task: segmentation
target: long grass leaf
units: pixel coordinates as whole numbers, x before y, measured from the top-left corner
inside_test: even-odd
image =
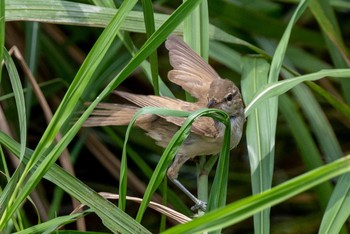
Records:
[[[149,107],[144,107],[139,110],[135,115],[128,126],[124,143],[123,147],[122,162],[120,176],[120,191],[126,191],[127,184],[126,176],[127,172],[127,168],[126,161],[127,161],[126,154],[126,150],[127,144],[131,129],[134,124],[139,116],[145,114],[173,115],[179,117],[185,117],[186,113],[184,112],[167,110],[163,108]],[[165,175],[165,170],[172,160],[174,155],[167,157],[164,156],[165,150],[152,176],[145,192],[144,197],[139,209],[136,219],[139,223],[141,220],[144,212],[147,207],[151,197],[160,184],[160,182],[164,179]],[[119,206],[123,210],[125,207],[126,197],[126,193],[120,193]]]
[[[350,202],[350,173],[341,176],[337,182],[337,184],[334,190],[331,198],[329,201],[327,208],[325,212],[320,226],[319,233],[339,233],[341,229],[344,224],[348,219],[350,214],[350,210],[348,209]]]
[[[310,0],[310,9],[317,21],[319,26],[322,30],[326,43],[333,62],[337,68],[348,68],[350,65],[350,59],[348,51],[342,38],[341,31],[337,21],[336,17],[329,1],[324,1]],[[344,79],[340,81],[345,99],[348,104],[350,103],[350,95],[348,91],[350,88],[350,79]]]
[[[271,187],[274,164],[274,159],[275,137],[277,121],[278,101],[278,97],[267,99],[265,105],[259,104],[262,109],[258,109],[259,113],[255,117],[254,115],[252,130],[248,131],[253,133],[251,138],[254,143],[256,134],[252,131],[257,128],[261,135],[260,139],[266,139],[266,142],[258,142],[263,144],[255,144],[256,153],[261,153],[260,157],[250,157],[251,169],[253,184],[253,193],[255,194],[267,190]],[[273,55],[269,72],[267,83],[272,83],[277,81],[281,70],[292,29],[297,20],[307,7],[308,1],[301,1],[293,14]],[[262,212],[255,215],[254,218],[254,227],[255,233],[270,233],[270,224],[269,209],[267,209]],[[265,128],[259,128],[259,125],[265,126]],[[256,121],[259,124],[255,125]]]
[[[189,134],[191,125],[194,120],[199,117],[203,115],[212,117],[227,124],[229,119],[226,113],[220,110],[210,109],[201,109],[192,113],[186,120],[179,130],[175,134],[164,151],[162,156],[156,167],[148,185],[137,215],[136,220],[140,222],[147,206],[153,194],[158,187],[165,176],[167,167],[175,156],[177,150]],[[136,114],[128,128],[127,135],[128,136],[130,131],[131,125],[136,119],[138,115],[143,114],[149,113],[165,115],[170,115],[180,117],[184,117],[188,115],[188,113],[180,111],[168,110],[162,108],[148,107],[143,108]],[[224,150],[227,151],[227,149]]]
[[[112,0],[91,0],[95,5],[102,6],[108,8],[116,8],[115,2]]]
[[[86,205],[101,218],[107,228],[114,232],[133,233],[149,233],[145,228],[128,215],[120,210],[112,203],[102,197],[89,187],[57,165],[53,164],[49,171],[45,174],[44,178],[50,181],[84,204]],[[20,145],[4,133],[0,131],[0,143],[18,157],[20,150]],[[24,164],[28,162],[34,151],[27,149],[23,160]],[[1,196],[0,199],[6,196]],[[7,191],[4,190],[3,193]]]
[[[105,27],[116,13],[115,9],[94,6],[66,1],[44,0],[28,1],[24,2],[21,0],[14,0],[10,1],[6,1],[6,21],[20,21],[18,20],[34,21],[50,23],[75,25],[97,27]],[[265,56],[269,56],[265,52],[252,44],[227,33],[217,27],[210,24],[208,29],[209,31],[209,38],[220,41],[230,43],[241,45],[247,47],[256,52]],[[121,30],[132,32],[144,33],[146,32],[144,24],[138,23],[143,20],[143,13],[136,11],[131,11],[127,16],[121,27]],[[159,29],[162,24],[169,18],[169,15],[154,13],[155,23],[155,28]],[[183,30],[183,25],[179,25],[174,29],[174,33],[182,34]]]
[[[1,61],[3,58],[4,49],[5,41],[5,5],[5,0],[1,0],[0,3],[0,55]],[[0,68],[0,83],[1,85],[2,77],[2,65]]]
[[[3,53],[4,58],[6,67],[9,75],[16,103],[20,135],[21,148],[20,155],[20,159],[22,159],[25,151],[26,146],[27,132],[27,125],[26,110],[24,97],[23,90],[21,83],[20,78],[15,65],[12,59],[8,53],[7,50],[4,50]]]
[[[35,74],[38,60],[38,41],[39,23],[37,22],[26,22],[25,27],[26,34],[25,39],[25,44],[30,46],[25,47],[26,51],[25,52],[25,60],[28,65],[29,70],[34,74]],[[26,92],[25,93],[27,121],[30,119],[30,112],[31,114],[30,108],[32,104],[33,91],[30,85],[30,81],[26,78],[25,87],[28,87]]]
[[[266,190],[270,189],[271,185],[274,153],[274,143],[275,133],[270,126],[274,123],[271,123],[270,102],[265,100],[259,104],[259,105],[248,118],[246,132],[247,144],[252,180],[252,188],[253,194],[258,194]],[[242,59],[242,92],[245,103],[250,103],[255,93],[268,83],[268,74],[270,66],[267,61],[261,58],[247,56]],[[265,233],[269,232],[269,215],[270,211],[268,209],[259,213],[254,216],[254,223],[255,231]]]
[[[230,121],[229,120],[229,116],[227,116],[224,122],[226,128],[225,130],[224,141],[220,153],[217,167],[216,168],[215,175],[208,202],[208,211],[217,209],[226,205],[227,191],[228,177],[229,167],[230,145],[230,137],[231,132],[226,129],[231,129]],[[217,230],[218,233],[221,230]]]
[[[237,52],[228,46],[224,45],[224,44],[219,42],[211,41],[210,44],[210,57],[231,69],[232,70],[238,73],[241,73],[241,57],[240,53]]]
[[[164,234],[179,233],[199,233],[206,232],[220,228],[227,227],[247,218],[258,212],[282,202],[302,192],[330,179],[350,171],[350,155],[347,155],[338,160],[313,170],[294,178],[284,183],[274,187],[269,190],[256,195],[251,196],[230,204],[223,208],[213,211],[195,219],[185,224],[176,226],[164,232]]]
[[[155,29],[154,14],[153,10],[152,1],[148,0],[142,0],[142,4],[143,8],[145,25],[146,29],[146,34],[148,38],[154,33]],[[158,70],[158,60],[157,51],[154,51],[149,57],[151,72],[152,82],[154,90],[155,95],[160,95],[159,87]]]
[[[141,172],[145,175],[147,179],[150,179],[152,175],[153,171],[153,170],[147,163],[142,155],[137,152],[130,147],[126,147],[126,154],[138,167],[140,171]],[[184,214],[188,216],[192,215],[188,208],[183,201],[175,192],[171,191],[167,186],[166,189],[169,190],[165,192],[160,186],[160,188],[163,194],[166,193],[169,198],[170,203],[176,207]],[[123,148],[124,144],[124,137],[123,139],[119,136],[111,128],[106,127],[104,130],[113,141],[114,144],[121,148]]]
[[[23,230],[16,232],[16,234],[24,234],[43,233],[41,234],[48,233],[52,233],[56,231],[60,228],[60,226],[68,224],[74,222],[79,218],[80,218],[85,214],[89,212],[84,211],[86,212],[73,214],[71,215],[61,216],[57,217],[45,222],[35,225],[32,226]]]
[[[134,45],[130,37],[126,34],[119,34],[119,36],[124,43],[124,44],[132,56],[135,56],[137,51],[136,50]],[[166,85],[160,77],[158,75],[159,93],[161,96],[165,96],[175,98],[174,94],[171,91]],[[146,60],[144,60],[140,65],[146,75],[147,78],[150,83],[153,84],[152,72],[151,67],[151,63]]]
[[[304,121],[301,115],[298,111],[296,105],[289,96],[284,94],[279,97],[279,103],[280,101],[279,109],[285,118],[287,123],[296,143],[301,154],[302,158],[307,170],[311,170],[318,167],[322,166],[324,164],[322,160],[321,154],[309,130],[307,125]],[[324,183],[320,185],[315,187],[315,191],[316,191],[319,198],[319,202],[323,210],[326,208],[330,195],[332,191],[332,187],[330,183]]]
[[[260,91],[256,94],[254,98],[247,106],[245,110],[246,117],[252,113],[253,109],[257,107],[258,104],[262,102],[262,101],[271,97],[278,96],[288,91],[299,84],[306,81],[313,81],[318,80],[325,77],[346,78],[350,76],[350,69],[326,69],[321,71],[301,76],[286,80],[275,82],[266,86]]]
[[[5,210],[6,215],[3,215],[0,221],[0,228],[4,227],[7,222],[15,211],[20,205],[46,172],[48,169],[55,161],[77,132],[82,124],[83,119],[77,124],[72,127],[67,134],[63,136],[61,140],[53,150],[44,158],[45,153],[51,146],[56,135],[61,127],[69,117],[84,92],[85,88],[89,83],[91,76],[111,44],[117,33],[123,20],[126,16],[126,13],[131,10],[137,0],[134,1],[129,1],[122,5],[120,10],[113,19],[110,24],[102,34],[89,54],[75,77],[53,118],[39,142],[18,183],[16,189],[19,189],[31,168],[36,165],[39,160],[43,158],[45,159],[36,170],[32,173],[23,187],[20,194],[19,193],[15,200],[16,190],[11,197],[10,204]],[[87,119],[87,113],[85,117]]]

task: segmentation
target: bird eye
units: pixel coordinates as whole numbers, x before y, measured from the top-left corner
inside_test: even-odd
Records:
[[[226,101],[232,101],[233,99],[233,94],[230,94],[226,96]]]

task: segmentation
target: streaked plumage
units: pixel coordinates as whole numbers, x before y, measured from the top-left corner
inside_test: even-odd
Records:
[[[141,95],[118,91],[114,91],[114,93],[129,101],[135,105],[100,103],[90,117],[85,123],[86,127],[96,126],[119,125],[127,125],[139,108],[147,106],[162,107],[174,110],[178,110],[191,112],[203,108],[215,108],[223,110],[229,114],[231,118],[231,148],[235,147],[240,141],[242,134],[243,125],[245,121],[244,114],[244,107],[240,92],[232,81],[220,78],[213,68],[179,38],[175,36],[170,36],[166,42],[166,47],[169,51],[170,64],[174,67],[167,75],[170,81],[180,86],[198,100],[193,103],[181,100],[151,95]],[[179,150],[173,163],[168,170],[168,177],[187,194],[201,209],[205,209],[202,202],[197,199],[182,186],[177,179],[178,173],[181,166],[189,159],[201,155],[205,155],[216,154],[220,152],[223,139],[225,126],[209,117],[201,117],[194,122],[191,128],[191,133]],[[182,118],[169,116],[161,116],[150,114],[139,117],[135,124],[141,128],[161,146],[165,148],[174,134],[181,126],[186,119]]]

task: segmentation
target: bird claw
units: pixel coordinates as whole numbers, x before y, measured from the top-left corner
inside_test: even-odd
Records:
[[[207,203],[200,200],[198,200],[195,205],[191,207],[191,209],[194,213],[195,212],[199,210],[203,210],[201,211],[205,212],[207,207]]]

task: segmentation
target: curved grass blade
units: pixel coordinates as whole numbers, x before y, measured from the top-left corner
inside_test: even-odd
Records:
[[[210,109],[201,109],[194,112],[190,115],[186,112],[179,111],[169,110],[162,108],[148,107],[144,107],[138,111],[135,115],[133,119],[130,123],[127,130],[125,143],[123,152],[125,152],[126,143],[129,135],[132,124],[135,122],[137,117],[141,114],[151,113],[155,114],[164,115],[168,115],[180,117],[188,117],[184,123],[181,127],[176,133],[173,137],[164,151],[154,171],[146,190],[136,218],[137,221],[140,222],[144,213],[153,194],[158,187],[165,176],[167,167],[171,162],[175,156],[177,150],[183,142],[187,137],[190,132],[191,123],[197,118],[204,115],[212,117],[221,121],[229,121],[226,113],[220,110]]]
[[[181,233],[200,233],[227,227],[247,218],[258,212],[282,202],[298,194],[319,184],[345,173],[350,172],[350,155],[347,155],[338,160],[313,170],[301,175],[260,194],[251,196],[230,204],[223,208],[213,211],[195,219],[185,224],[176,226],[164,232],[164,234]]]
[[[229,167],[230,147],[231,131],[226,129],[231,129],[230,118],[227,114],[223,112],[220,117],[219,121],[223,122],[226,128],[225,131],[224,140],[220,154],[217,167],[209,198],[208,203],[208,211],[214,210],[218,208],[222,207],[226,205],[227,190],[228,177]],[[215,118],[215,116],[212,117]],[[218,231],[220,230],[215,230]]]
[[[145,177],[146,175],[146,179],[150,179],[152,175],[153,171],[153,170],[146,162],[143,157],[131,148],[127,146],[126,150],[126,154],[137,166],[141,173],[142,172]],[[182,212],[184,215],[189,216],[192,214],[187,207],[184,202],[176,193],[172,191],[166,186],[167,191],[163,189],[165,188],[160,187],[162,194],[168,193],[167,194],[168,198],[172,205],[173,205],[178,208],[178,210]],[[108,135],[108,137],[114,142],[112,143],[118,146],[118,147],[123,148],[124,144],[124,138],[123,138],[117,135],[115,131],[108,127],[105,127],[104,130]]]
[[[119,198],[118,205],[121,210],[125,209],[126,200],[127,182],[127,159],[126,154],[127,150],[126,149],[128,140],[132,127],[140,115],[146,114],[167,115],[171,115],[179,117],[186,117],[186,112],[168,110],[163,108],[153,107],[144,107],[139,110],[134,116],[130,122],[127,129],[124,142],[123,149],[121,164],[120,175]],[[150,187],[150,184],[155,184],[155,188],[159,186],[161,180],[163,180],[165,174],[159,176],[156,184],[152,180],[153,177],[151,177],[151,180],[147,188]],[[144,205],[146,199],[144,198],[141,204],[140,209],[143,207],[146,209],[148,204]],[[140,222],[143,215],[138,215],[138,217],[141,216],[138,220]],[[156,188],[151,191],[152,195],[156,189]],[[144,197],[148,192],[146,189]],[[164,159],[163,155],[160,160]],[[165,166],[169,165],[170,161],[169,163]]]
[[[314,81],[326,77],[345,78],[350,77],[350,69],[328,69],[322,70],[317,72],[301,76],[286,80],[279,81],[268,85],[262,90],[257,94],[256,94],[254,98],[248,105],[245,110],[245,115],[248,116],[252,113],[253,109],[257,107],[262,101],[275,96],[278,96],[288,91],[299,84],[306,81]]]

